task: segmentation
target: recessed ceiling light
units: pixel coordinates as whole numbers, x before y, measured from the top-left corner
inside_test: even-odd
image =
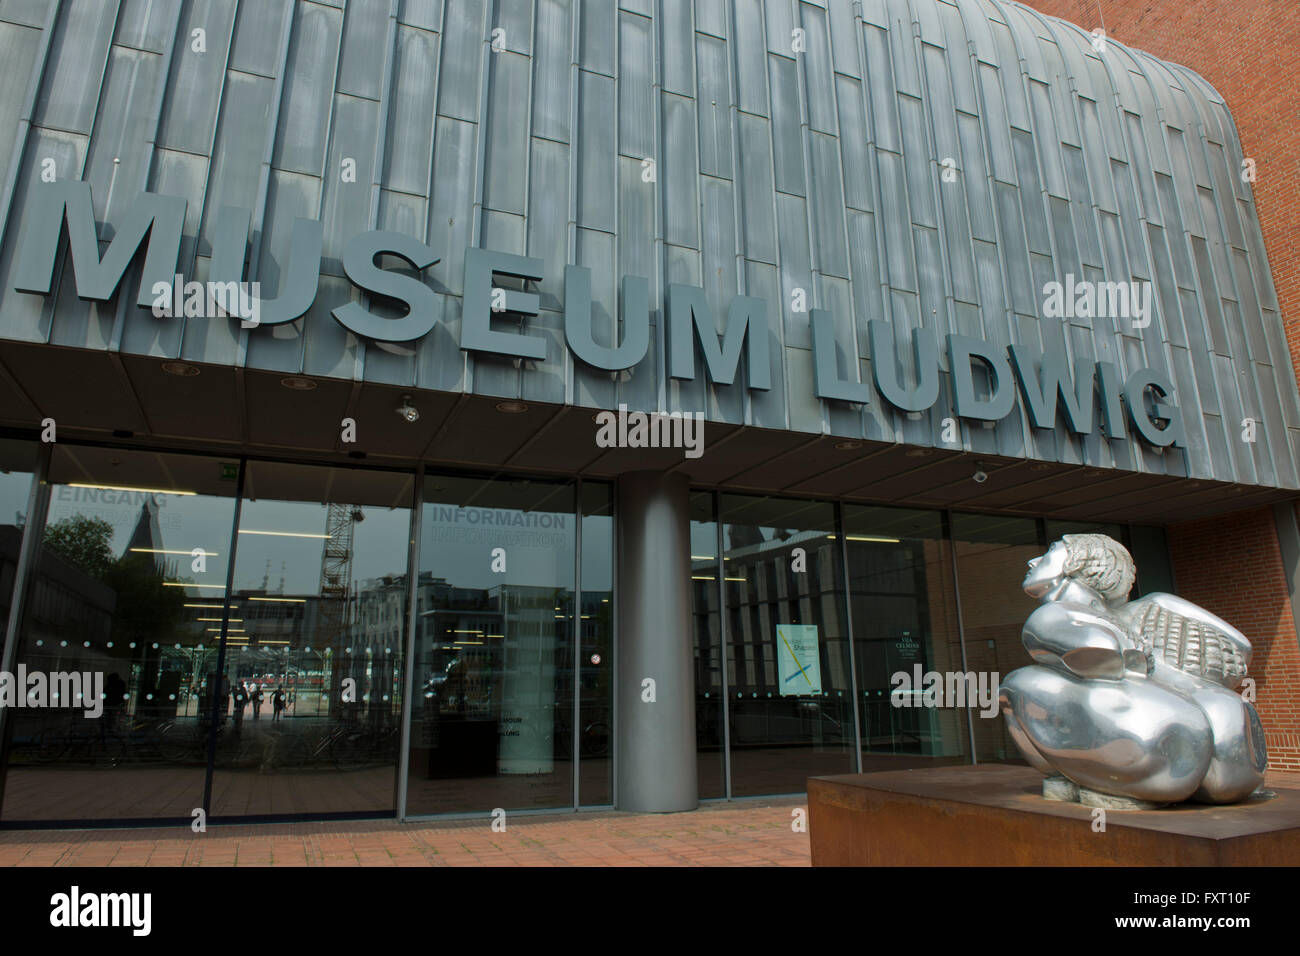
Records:
[[[162,364],[161,368],[164,373],[175,376],[184,377],[192,377],[200,374],[200,369],[196,366],[188,363],[176,361],[170,361]]]
[[[911,458],[918,458],[927,457],[933,454],[933,450],[924,448],[913,448],[905,451],[905,456]]]
[[[280,384],[287,389],[301,391],[308,391],[316,389],[317,385],[316,382],[308,378],[296,376],[290,376],[281,379]]]
[[[526,403],[512,400],[498,402],[495,407],[498,411],[508,414],[519,414],[528,411],[529,407]]]
[[[1053,465],[1046,463],[1035,463],[1030,466],[1030,470],[1040,472],[1053,470]]]
[[[836,442],[834,446],[835,450],[847,451],[848,450],[855,450],[862,447],[862,442],[848,440]]]

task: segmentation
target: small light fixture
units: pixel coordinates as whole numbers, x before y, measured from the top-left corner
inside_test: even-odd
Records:
[[[396,408],[396,413],[410,423],[418,421],[420,414],[418,410],[411,404],[410,395],[404,395],[402,399],[402,404]]]
[[[846,440],[842,441],[836,442],[834,446],[835,450],[845,451],[856,450],[862,447],[862,443],[857,441]]]
[[[298,391],[308,391],[315,390],[317,386],[316,382],[308,378],[296,376],[290,376],[281,379],[280,384],[287,389]]]
[[[526,403],[520,401],[510,400],[498,402],[495,407],[498,411],[507,414],[520,414],[528,411],[529,407]]]
[[[200,369],[196,366],[188,363],[176,361],[171,361],[161,364],[162,371],[167,374],[180,377],[192,377],[200,374]]]
[[[923,448],[918,447],[916,448],[911,448],[905,452],[905,457],[914,458],[919,458],[928,457],[933,454],[933,449]]]
[[[981,484],[987,481],[989,476],[986,470],[988,466],[983,462],[977,462],[975,471],[972,477],[975,482]]]

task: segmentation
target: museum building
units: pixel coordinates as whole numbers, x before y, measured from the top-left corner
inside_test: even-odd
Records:
[[[0,88],[0,127],[15,145],[0,161],[0,609],[6,625],[0,693],[0,827],[393,816],[604,808],[674,812],[711,800],[804,792],[808,776],[1020,759],[994,707],[897,707],[896,673],[1005,674],[1030,662],[1019,637],[1034,602],[1019,589],[1026,563],[1064,533],[1099,530],[1126,544],[1139,569],[1134,595],[1169,590],[1207,604],[1206,578],[1258,588],[1267,614],[1229,617],[1256,645],[1251,672],[1274,768],[1300,769],[1294,593],[1300,576],[1300,394],[1243,149],[1225,101],[1199,74],[1007,0],[266,0],[32,0],[0,7],[0,50],[13,81]]]

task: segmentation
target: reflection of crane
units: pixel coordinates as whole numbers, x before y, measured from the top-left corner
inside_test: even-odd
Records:
[[[323,650],[332,649],[331,673],[328,685],[330,716],[338,715],[342,702],[342,679],[347,676],[350,662],[345,659],[345,641],[349,634],[351,603],[349,599],[351,588],[354,525],[365,518],[359,507],[343,504],[330,503],[327,507],[325,535],[320,577],[318,626],[314,642]]]

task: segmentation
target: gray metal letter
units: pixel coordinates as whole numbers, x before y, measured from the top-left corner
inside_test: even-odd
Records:
[[[390,342],[408,342],[422,337],[432,330],[436,320],[437,298],[431,289],[418,279],[379,268],[374,261],[381,253],[397,256],[419,271],[439,261],[432,249],[417,239],[392,231],[369,231],[350,240],[344,250],[343,267],[349,279],[358,286],[374,294],[402,301],[408,306],[407,315],[397,319],[381,317],[364,309],[359,303],[350,302],[331,311],[338,322],[359,336]]]
[[[151,291],[155,283],[164,282],[170,287],[174,281],[187,202],[182,198],[142,192],[131,207],[100,260],[91,189],[88,183],[72,180],[38,185],[35,196],[40,212],[31,218],[31,231],[20,240],[22,257],[15,290],[48,295],[51,291],[54,264],[59,251],[61,231],[66,222],[78,297],[105,302],[113,297],[130,263],[148,234],[149,239],[140,278],[137,305],[148,309],[156,298]]]
[[[1123,439],[1127,438],[1124,426],[1124,411],[1121,399],[1122,386],[1115,365],[1109,362],[1099,361],[1096,366],[1097,370],[1097,379],[1102,401],[1102,424],[1108,439]]]
[[[962,417],[996,422],[1009,414],[1014,405],[1015,387],[1011,382],[1012,372],[1006,357],[994,346],[980,340],[956,334],[949,334],[947,340],[951,373],[954,411]],[[980,358],[988,367],[992,377],[990,396],[986,399],[976,399],[971,364],[972,357]]]
[[[839,349],[835,334],[833,317],[828,310],[812,309],[810,313],[814,363],[815,390],[817,397],[861,404],[869,404],[871,391],[867,384],[856,382],[854,378],[844,379],[840,377],[838,355]],[[853,365],[857,365],[857,347],[852,351]]]
[[[668,290],[670,376],[680,379],[695,379],[694,331],[698,336],[709,377],[715,384],[733,385],[743,344],[747,345],[747,385],[750,389],[769,390],[770,381],[766,303],[763,299],[736,295],[729,305],[726,329],[719,345],[714,318],[702,288],[670,283]]]
[[[546,340],[540,337],[491,330],[493,282],[494,274],[535,281],[543,278],[544,260],[468,247],[465,258],[464,296],[460,348],[464,350],[482,351],[537,360],[546,359]],[[506,311],[526,315],[537,315],[540,299],[534,294],[504,289]]]
[[[1075,433],[1088,434],[1093,431],[1094,393],[1094,381],[1095,369],[1092,360],[1076,359],[1073,389],[1066,386],[1070,381],[1064,355],[1058,351],[1043,355],[1031,346],[1011,345],[1011,358],[1032,425],[1037,428],[1054,429],[1056,424],[1057,399],[1059,394],[1070,427]],[[1035,364],[1041,362],[1041,372],[1036,375]]]
[[[1141,435],[1154,446],[1161,447],[1171,445],[1185,448],[1185,439],[1180,410],[1176,406],[1160,401],[1174,394],[1174,388],[1166,377],[1150,368],[1136,370],[1128,379],[1125,386],[1125,395],[1131,420]],[[1147,409],[1145,397],[1148,388],[1154,393],[1155,401],[1150,413]],[[1155,418],[1168,419],[1168,425],[1162,429],[1155,426]]]
[[[565,270],[564,294],[565,298],[565,335],[568,346],[579,359],[596,368],[613,371],[631,368],[645,358],[649,344],[648,280],[640,277],[626,275],[622,281],[620,309],[626,336],[622,345],[611,348],[598,345],[592,335],[590,269],[569,264]]]
[[[894,345],[892,323],[880,320],[874,320],[868,323],[873,376],[877,389],[884,398],[897,408],[910,412],[927,410],[937,401],[940,386],[937,342],[932,332],[918,327],[911,332],[916,369],[917,385],[915,389],[908,389],[901,384]]]
[[[296,218],[292,232],[287,269],[281,272],[278,291],[274,299],[261,299],[258,325],[277,325],[295,320],[306,313],[314,301],[318,287],[323,246],[323,226],[320,220]],[[244,277],[251,212],[246,209],[222,205],[215,217],[210,282],[242,282]]]

